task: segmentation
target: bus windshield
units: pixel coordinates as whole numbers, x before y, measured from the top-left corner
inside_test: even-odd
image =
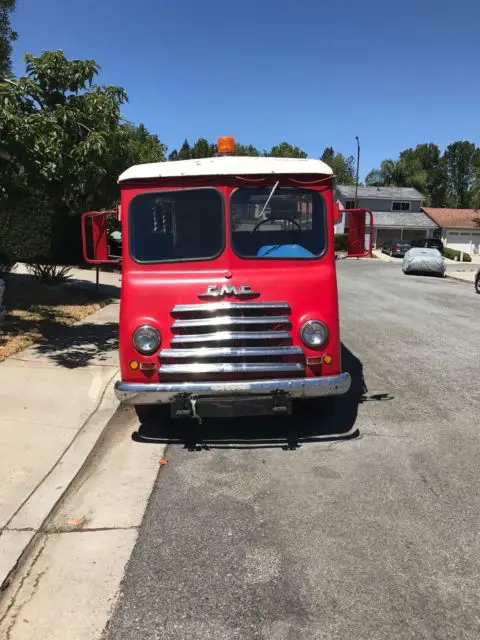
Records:
[[[326,223],[324,199],[320,193],[314,191],[291,188],[279,188],[275,185],[267,188],[240,188],[233,192],[230,202],[232,237],[232,247],[239,257],[263,259],[314,259],[322,256],[326,248]]]
[[[214,259],[223,251],[225,242],[224,208],[222,195],[215,189],[211,188],[143,193],[133,197],[130,206],[130,252],[133,259],[141,263],[176,262]]]

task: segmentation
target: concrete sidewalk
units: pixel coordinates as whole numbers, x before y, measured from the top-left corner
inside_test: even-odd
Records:
[[[472,285],[474,284],[476,271],[474,270],[466,271],[468,270],[460,271],[456,271],[448,270],[446,275],[450,278],[462,281],[471,283]]]
[[[90,268],[80,268],[72,267],[70,270],[70,278],[65,285],[75,286],[79,288],[90,289],[94,289],[96,281],[96,271],[94,267]],[[106,295],[113,297],[120,297],[121,273],[118,271],[107,271],[100,268],[99,279],[100,290]],[[27,265],[23,263],[17,263],[13,272],[14,274],[23,275],[31,275]]]
[[[87,317],[79,323],[63,330],[52,340],[42,342],[0,363],[0,587],[5,584],[20,558],[81,468],[118,405],[113,393],[113,382],[118,373],[117,357],[118,303],[113,303]]]

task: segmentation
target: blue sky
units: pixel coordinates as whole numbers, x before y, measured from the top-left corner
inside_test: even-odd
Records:
[[[284,140],[299,146],[316,158],[327,145],[346,154],[356,153],[355,135],[360,136],[362,176],[386,157],[396,157],[401,149],[423,142],[434,142],[443,147],[454,140],[467,139],[480,144],[480,102],[478,26],[480,22],[479,0],[404,0],[394,3],[378,0],[324,2],[320,0],[244,0],[240,3],[223,0],[41,0],[18,0],[12,23],[20,35],[14,51],[14,73],[22,73],[24,52],[39,53],[44,50],[63,49],[69,58],[93,58],[101,65],[100,83],[124,86],[131,100],[123,112],[128,120],[144,124],[172,149],[179,146],[187,136],[191,141],[201,136],[214,140],[219,135],[235,135],[239,142],[251,143],[262,149]]]

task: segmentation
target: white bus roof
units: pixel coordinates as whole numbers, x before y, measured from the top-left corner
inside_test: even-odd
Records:
[[[132,180],[185,177],[218,176],[286,174],[313,174],[325,176],[333,175],[332,169],[321,160],[311,159],[235,156],[221,156],[202,159],[195,159],[176,161],[159,162],[132,166],[121,174],[118,180],[119,183]]]

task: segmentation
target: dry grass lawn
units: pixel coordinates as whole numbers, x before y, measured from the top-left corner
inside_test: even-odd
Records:
[[[7,316],[4,323],[0,329],[0,361],[43,339],[53,335],[61,328],[74,323],[97,310],[109,302],[109,298],[97,296],[94,291],[80,289],[67,284],[63,285],[49,286],[35,280],[30,276],[23,276],[12,274],[8,279],[6,285],[5,301],[7,308]]]

